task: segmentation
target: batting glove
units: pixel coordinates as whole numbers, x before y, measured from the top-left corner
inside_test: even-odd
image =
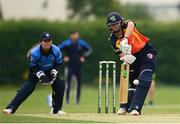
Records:
[[[126,54],[130,54],[131,53],[131,49],[132,49],[131,45],[128,44],[128,38],[123,38],[120,43],[120,48],[119,46],[120,50],[121,51]]]
[[[121,60],[128,64],[132,64],[136,59],[136,57],[131,54],[126,54],[128,55],[125,55],[119,59]]]

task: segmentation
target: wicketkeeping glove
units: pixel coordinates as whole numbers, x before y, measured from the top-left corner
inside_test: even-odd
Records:
[[[57,76],[58,72],[56,69],[52,69],[50,73],[50,75],[52,82],[54,82]]]
[[[44,85],[51,85],[51,80],[47,77],[46,76],[44,72],[42,71],[40,71],[36,73],[36,75],[38,78],[40,83],[42,83]]]

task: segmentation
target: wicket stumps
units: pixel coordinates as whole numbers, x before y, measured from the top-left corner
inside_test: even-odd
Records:
[[[116,62],[114,61],[100,61],[99,64],[99,81],[98,96],[98,113],[101,113],[101,104],[102,100],[101,102],[102,90],[102,70],[103,64],[107,65],[104,67],[106,67],[105,76],[106,74],[106,79],[105,84],[106,82],[105,89],[105,113],[108,113],[108,104],[109,100],[108,102],[109,98],[108,99],[109,95],[108,91],[109,83],[109,65],[111,65],[112,63],[113,67],[113,88],[112,86],[113,92],[112,90],[113,97],[112,95],[113,101],[113,113],[117,112],[116,111]]]

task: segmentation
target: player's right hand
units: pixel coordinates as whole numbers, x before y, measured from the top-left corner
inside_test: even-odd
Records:
[[[128,44],[128,39],[127,38],[123,38],[120,43],[120,48],[119,46],[120,50],[121,51],[126,54],[130,54],[131,53],[131,49],[132,49],[131,45]]]
[[[121,60],[128,64],[132,64],[136,59],[136,57],[131,54],[126,54],[128,55],[125,55],[119,59]]]
[[[46,75],[45,74],[43,71],[38,71],[36,74],[37,78],[40,80],[41,77]]]

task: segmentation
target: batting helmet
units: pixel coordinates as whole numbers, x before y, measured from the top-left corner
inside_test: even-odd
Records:
[[[123,17],[117,12],[112,12],[108,14],[106,24],[108,27],[110,31],[111,29],[111,25],[113,24],[120,23],[122,25],[124,22]]]

